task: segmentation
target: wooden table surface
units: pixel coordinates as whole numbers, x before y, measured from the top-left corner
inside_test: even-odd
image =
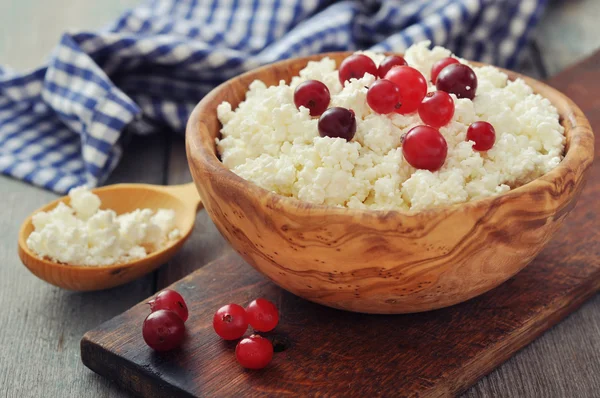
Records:
[[[163,287],[170,284],[200,266],[230,250],[204,212],[199,213],[194,233],[183,249],[171,262],[145,278],[115,289],[93,293],[76,293],[64,291],[40,281],[22,266],[16,254],[16,235],[22,220],[32,211],[56,197],[54,194],[5,177],[0,176],[0,196],[3,208],[0,217],[0,326],[0,398],[53,396],[68,397],[128,397],[126,393],[83,366],[79,357],[79,341],[86,331],[122,312]],[[597,397],[600,390],[600,297],[596,296],[580,309],[464,393],[466,397]],[[64,29],[95,29],[114,18],[127,7],[137,4],[136,0],[105,0],[101,2],[74,0],[2,0],[0,6],[0,63],[20,70],[38,65],[47,56]],[[571,2],[555,2],[544,18],[536,37],[537,47],[532,48],[523,63],[523,71],[535,77],[545,77],[547,73],[553,74],[595,51],[600,45],[600,24],[592,17],[600,12],[600,3],[596,0],[579,0]],[[125,182],[143,182],[159,184],[179,184],[190,180],[185,158],[182,136],[165,135],[134,139],[128,149],[128,153],[137,152],[137,157],[126,156],[108,183]]]

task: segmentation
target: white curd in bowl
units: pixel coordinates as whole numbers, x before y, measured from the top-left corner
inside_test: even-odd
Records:
[[[218,117],[223,126],[216,145],[223,164],[239,176],[273,192],[313,203],[353,208],[419,210],[462,202],[499,194],[526,183],[550,171],[561,161],[565,144],[564,129],[560,124],[557,110],[548,100],[538,95],[522,80],[509,81],[507,75],[492,66],[473,67],[478,80],[478,88],[474,100],[453,98],[455,105],[454,119],[439,130],[448,143],[448,153],[444,164],[439,171],[418,170],[408,164],[402,157],[401,139],[412,127],[423,124],[417,113],[380,115],[371,110],[366,101],[367,88],[376,78],[368,73],[362,79],[351,79],[342,89],[334,60],[325,58],[318,62],[310,62],[291,83],[268,87],[259,80],[251,84],[244,100],[234,111],[227,101],[218,106]],[[352,109],[356,115],[357,130],[353,140],[349,142],[341,138],[320,137],[317,127],[318,117],[311,117],[307,108],[297,109],[293,102],[294,88],[307,79],[318,80],[326,84],[331,94],[330,107],[337,106]],[[409,48],[404,55],[408,64],[417,69],[429,80],[431,67],[437,61],[452,54],[442,47],[429,48],[429,42],[423,42]],[[480,153],[472,148],[474,142],[466,140],[466,132],[470,124],[477,121],[486,121],[492,124],[496,133],[496,142],[490,150]],[[363,52],[378,64],[385,56],[381,54]],[[429,82],[429,91],[435,91],[436,87]]]

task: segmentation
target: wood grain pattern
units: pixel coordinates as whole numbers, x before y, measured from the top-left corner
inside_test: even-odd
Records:
[[[141,304],[87,334],[82,341],[82,357],[86,365],[138,394],[149,397],[170,396],[305,396],[309,395],[403,396],[436,397],[456,395],[570,312],[600,288],[600,225],[595,221],[600,209],[597,198],[600,193],[600,163],[592,167],[590,182],[583,191],[576,210],[554,239],[528,267],[501,286],[477,298],[455,306],[426,313],[391,316],[359,315],[314,305],[286,292],[267,282],[234,255],[216,261],[174,285],[189,302],[191,316],[187,324],[188,338],[180,351],[164,355],[153,354],[141,341],[138,328],[147,312],[146,304]],[[552,347],[532,346],[537,355],[518,356],[511,367],[503,367],[467,393],[468,397],[523,396],[532,397],[596,397],[597,375],[581,358],[556,355],[549,358],[539,354],[571,345],[571,350],[558,352],[586,355],[587,361],[600,360],[592,325],[585,334],[570,335],[553,333]],[[270,337],[286,349],[276,355],[272,365],[261,372],[245,372],[235,365],[232,344],[221,343],[211,329],[212,312],[225,302],[248,303],[259,295],[275,301],[282,312],[280,325]],[[581,75],[589,79],[598,72],[599,53],[595,59],[553,81],[582,103],[594,126],[600,126],[600,103],[594,101],[597,85],[579,83]],[[582,384],[564,378],[565,368]],[[543,384],[534,377],[542,375]]]
[[[16,254],[15,239],[20,222],[34,209],[55,198],[53,194],[14,180],[0,176],[0,190],[3,200],[3,208],[0,220],[0,256],[3,260],[0,282],[0,302],[4,305],[0,315],[0,324],[11,327],[0,328],[0,396],[8,398],[19,397],[112,398],[133,396],[116,384],[84,368],[79,357],[79,339],[85,331],[121,312],[153,293],[153,277],[149,275],[135,282],[109,291],[81,294],[64,291],[38,280],[23,267]],[[465,394],[467,398],[526,397],[536,398],[561,397],[596,398],[600,389],[600,295],[579,310],[478,383]],[[20,70],[39,66],[57,42],[61,32],[74,27],[92,30],[113,19],[128,5],[136,5],[140,0],[105,0],[101,2],[82,2],[78,0],[10,0],[0,2],[0,63]],[[600,24],[585,21],[594,21],[596,0],[554,1],[541,22],[538,37],[545,61],[553,73],[597,48]],[[199,212],[193,235],[178,255],[158,271],[160,286],[164,287],[194,269],[202,266],[204,259],[215,255],[212,250],[199,236],[222,243],[222,239],[204,212]],[[160,184],[163,179],[163,142],[157,142],[156,137],[143,137],[131,148],[110,182],[142,182]],[[580,86],[581,80],[577,71],[561,80],[561,89],[583,108],[594,125],[594,115],[600,116],[600,110],[585,111],[598,95],[595,76],[582,90],[568,90],[569,85]],[[182,151],[174,150],[169,168],[173,177],[167,182],[174,184],[186,183],[171,165],[185,163],[179,156]],[[563,12],[564,6],[571,10],[568,15]],[[599,70],[597,65],[587,71]]]
[[[82,361],[92,369],[144,397],[177,396],[345,396],[445,397],[459,393],[561,319],[600,289],[600,243],[597,239],[600,226],[588,217],[594,210],[600,182],[585,190],[578,210],[554,241],[526,269],[496,289],[468,302],[431,312],[393,316],[357,314],[316,305],[280,289],[253,270],[235,253],[217,260],[171,286],[185,296],[191,315],[186,324],[187,336],[181,349],[165,354],[156,354],[145,345],[140,334],[141,325],[148,312],[147,304],[142,303],[85,335],[82,341]],[[276,303],[280,311],[280,324],[273,333],[267,334],[282,352],[276,354],[270,368],[257,372],[245,371],[236,365],[233,352],[234,344],[222,342],[212,329],[212,314],[224,303],[233,302],[245,305],[257,297],[264,297]],[[595,167],[594,173],[600,176],[600,167]]]
[[[598,322],[600,311],[600,295],[596,296],[580,310],[558,325],[495,371],[484,378],[465,394],[465,398],[524,397],[540,398],[553,397],[597,397],[600,386],[600,344],[600,322]],[[600,52],[596,52],[593,56],[553,77],[547,82],[564,93],[580,106],[595,131],[600,130],[600,103],[596,99],[600,90],[598,75],[600,71]],[[560,242],[562,234],[574,236],[565,245],[569,245],[581,237],[598,241],[600,234],[598,219],[600,212],[600,203],[597,198],[600,193],[600,166],[596,160],[588,181],[573,215],[573,219],[558,232],[556,241]],[[587,260],[583,258],[586,254],[576,252],[582,247],[574,245],[573,252],[565,261],[576,261],[581,268],[590,266],[597,267],[600,261],[596,251],[592,251],[592,256]],[[600,138],[596,133],[595,157],[600,156]],[[560,254],[555,251],[549,256]]]
[[[96,30],[113,21],[128,8],[139,4],[140,0],[105,0],[101,2],[73,0],[3,0],[0,4],[0,64],[11,67],[20,71],[38,67],[46,61],[48,56],[60,40],[62,34],[67,30],[76,31],[85,31]]]
[[[542,57],[550,75],[554,75],[579,62],[584,58],[591,55],[600,48],[599,34],[600,30],[597,19],[600,14],[600,3],[596,0],[574,0],[564,1],[559,0],[551,2],[534,34],[540,47]]]
[[[62,290],[36,278],[23,266],[16,253],[16,239],[21,223],[31,211],[56,198],[55,194],[0,175],[0,193],[3,201],[0,219],[0,257],[2,261],[0,276],[0,302],[3,306],[0,315],[0,397],[7,398],[67,397],[122,398],[131,396],[115,384],[89,371],[79,360],[79,341],[84,332],[123,311],[153,292],[153,276],[149,275],[121,287],[102,292],[82,294]],[[1,0],[0,5],[0,64],[22,71],[41,66],[66,30],[78,27],[87,31],[96,29],[113,20],[129,6],[139,4],[139,0],[104,0],[100,2],[84,2],[77,0]],[[136,152],[136,156],[126,157],[106,183],[130,182],[161,183],[164,173],[164,136],[155,136],[138,140],[126,149]]]
[[[157,289],[162,289],[221,256],[232,251],[230,247],[212,222],[206,211],[200,211],[197,216],[193,232],[186,243],[169,262],[168,267],[163,267],[158,270],[157,281]],[[167,171],[167,184],[186,184],[192,181],[186,157],[184,136],[173,135],[171,147],[169,153],[169,167]]]
[[[533,259],[550,239],[575,204],[593,159],[594,138],[586,118],[575,104],[559,92],[530,78],[524,78],[538,93],[551,100],[559,111],[567,139],[565,159],[551,172],[527,184],[500,196],[414,213],[349,209],[315,205],[269,192],[237,176],[222,165],[215,154],[215,141],[221,126],[216,116],[216,107],[226,99],[235,108],[244,97],[250,83],[257,78],[272,86],[282,79],[288,81],[311,60],[320,59],[324,54],[273,64],[234,78],[215,89],[200,102],[189,119],[186,138],[191,171],[207,210],[219,230],[241,256],[257,269],[286,290],[312,301],[337,308],[366,313],[408,313],[440,308],[462,302],[494,288],[518,272]],[[348,53],[326,53],[339,63]],[[509,73],[513,79],[520,75]]]
[[[92,190],[102,201],[101,208],[114,210],[119,215],[142,208],[159,209],[170,209],[175,211],[175,226],[180,232],[180,237],[168,243],[165,247],[150,253],[145,257],[124,263],[107,266],[82,266],[58,263],[49,259],[39,257],[28,248],[26,240],[34,230],[32,218],[36,212],[53,210],[60,202],[70,205],[70,198],[65,196],[45,205],[26,218],[20,229],[18,237],[18,254],[24,265],[36,276],[56,286],[71,290],[84,291],[103,290],[130,282],[154,270],[165,263],[179,251],[192,232],[197,212],[201,207],[202,203],[193,183],[166,187],[148,184],[126,184],[122,183],[97,188]]]
[[[527,397],[532,398],[565,397],[595,398],[600,387],[600,305],[600,296],[597,295],[580,309],[536,340],[471,387],[464,394],[465,398]],[[221,256],[230,249],[205,212],[201,211],[198,215],[194,232],[184,247],[169,263],[168,267],[162,267],[158,272],[157,290],[163,289],[209,262]],[[178,136],[173,136],[167,180],[168,184],[182,184],[191,181],[191,177],[185,156],[184,141]],[[592,87],[580,95],[567,88],[571,82],[563,81],[557,88],[563,90],[581,106],[585,109],[584,105],[587,98],[593,98]],[[522,72],[537,79],[541,75],[531,74],[536,71],[529,68]],[[571,76],[572,81],[579,81],[576,70]],[[594,128],[593,116],[596,112],[590,111],[588,115]]]
[[[0,194],[4,201],[0,219],[0,257],[2,261],[0,275],[0,302],[2,306],[0,313],[0,388],[0,398],[27,398],[50,397],[73,398],[91,397],[98,398],[113,398],[130,396],[115,384],[91,372],[81,362],[79,353],[81,336],[88,330],[121,313],[153,293],[153,275],[148,275],[121,287],[99,292],[80,293],[63,290],[38,279],[25,268],[17,256],[16,240],[21,223],[32,211],[58,196],[52,193],[15,180],[0,176]],[[135,181],[152,184],[160,184],[163,177],[165,159],[163,150],[165,137],[158,135],[136,139],[126,149],[136,153],[136,156],[126,157],[111,176],[108,183]]]
[[[600,385],[600,338],[600,323],[597,318],[600,313],[600,295],[596,296],[571,315],[536,340],[465,392],[462,398],[482,398],[515,397],[539,398],[558,397],[597,398]]]

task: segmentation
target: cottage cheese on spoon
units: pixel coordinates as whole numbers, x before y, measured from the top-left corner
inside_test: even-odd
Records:
[[[132,212],[118,215],[112,210],[100,210],[100,198],[84,187],[78,187],[69,192],[71,207],[61,202],[52,211],[36,213],[31,220],[35,229],[27,239],[27,246],[40,257],[66,264],[92,266],[104,266],[136,260],[164,247],[171,240],[177,239],[181,234],[175,227],[175,211],[170,209],[160,209],[156,211],[149,209],[137,209]]]

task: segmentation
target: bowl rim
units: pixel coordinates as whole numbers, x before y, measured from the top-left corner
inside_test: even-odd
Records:
[[[225,166],[217,156],[216,144],[213,139],[210,143],[203,139],[199,129],[208,129],[201,116],[207,112],[216,112],[215,100],[234,83],[247,81],[246,87],[262,73],[275,69],[283,69],[293,63],[315,61],[327,57],[334,58],[352,55],[352,50],[344,52],[330,52],[283,60],[254,69],[223,82],[206,95],[195,107],[188,120],[186,131],[186,151],[190,167],[197,161],[208,173],[220,181],[236,185],[254,198],[268,204],[270,208],[314,215],[342,215],[360,217],[391,217],[398,216],[409,217],[438,216],[442,213],[492,206],[495,202],[516,199],[526,194],[534,194],[542,190],[544,186],[551,185],[570,174],[577,173],[570,178],[578,182],[590,168],[594,158],[594,136],[589,122],[581,110],[571,99],[551,86],[525,75],[499,67],[493,66],[508,75],[510,80],[522,79],[532,88],[534,92],[549,100],[557,109],[566,139],[564,157],[557,166],[547,173],[527,183],[500,194],[453,204],[437,206],[420,210],[388,209],[363,209],[313,203],[267,190],[254,183],[239,176]],[[479,67],[492,65],[468,60],[471,65]],[[403,55],[403,53],[385,52],[386,55]]]

